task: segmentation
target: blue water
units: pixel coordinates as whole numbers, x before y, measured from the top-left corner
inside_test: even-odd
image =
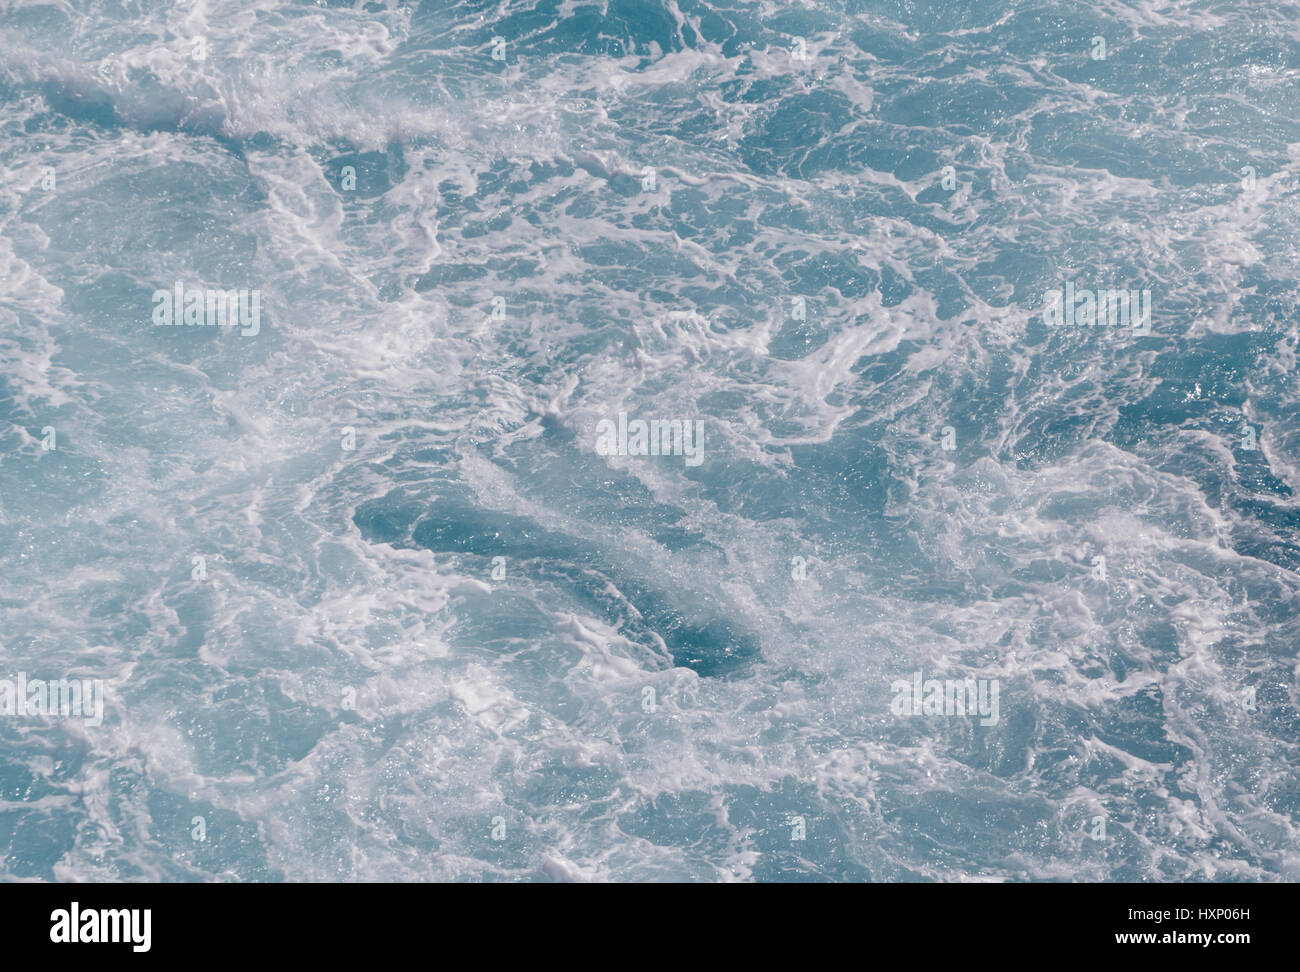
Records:
[[[1300,8],[1268,2],[908,2],[672,0],[374,3],[66,1],[0,7],[0,678],[101,679],[103,718],[0,714],[0,872],[6,880],[1026,880],[1300,880],[1300,428],[1295,377],[1300,299]],[[1066,286],[1149,290],[1151,326],[1048,326],[1043,295]],[[259,292],[259,329],[155,325],[153,297],[184,287]],[[915,677],[997,684],[999,713],[897,712],[895,682]],[[599,428],[626,418],[702,424],[699,459],[598,448]]]

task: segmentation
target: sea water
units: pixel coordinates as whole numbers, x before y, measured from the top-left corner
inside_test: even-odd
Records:
[[[0,708],[0,873],[10,880],[1298,880],[1300,526],[1296,363],[1300,195],[1300,32],[1292,8],[1267,2],[584,0],[578,2],[23,1],[0,6],[0,679],[44,688]],[[103,703],[99,721],[61,703],[52,685],[77,682]]]

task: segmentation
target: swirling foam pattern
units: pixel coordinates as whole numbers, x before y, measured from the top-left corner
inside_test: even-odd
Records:
[[[0,851],[7,880],[1299,880],[1300,441],[1296,379],[1300,174],[1300,11],[1271,1],[565,0],[304,3],[285,0],[60,0],[0,5],[0,677],[102,679],[104,718],[0,716]],[[154,293],[175,284],[260,293],[260,331],[154,324]],[[1151,330],[1045,323],[1044,294],[1065,285],[1150,291]],[[999,718],[897,712],[896,682],[917,675],[999,686]],[[702,423],[699,462],[599,448],[599,430],[619,417]]]

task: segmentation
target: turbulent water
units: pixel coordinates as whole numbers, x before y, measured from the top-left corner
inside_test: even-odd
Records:
[[[0,872],[6,880],[759,880],[1300,880],[1300,438],[1296,379],[1300,221],[1300,6],[1270,2],[581,0],[318,4],[263,0],[0,3],[0,680]],[[223,321],[209,316],[217,292],[243,291]],[[75,680],[84,697],[47,698],[57,680]]]

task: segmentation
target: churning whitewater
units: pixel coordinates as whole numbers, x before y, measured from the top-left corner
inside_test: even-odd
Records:
[[[59,0],[0,4],[0,873],[6,880],[159,881],[1268,881],[1300,879],[1300,430],[1296,376],[1300,249],[1300,35],[1293,9],[1274,4],[1031,0],[575,0],[370,2]]]

